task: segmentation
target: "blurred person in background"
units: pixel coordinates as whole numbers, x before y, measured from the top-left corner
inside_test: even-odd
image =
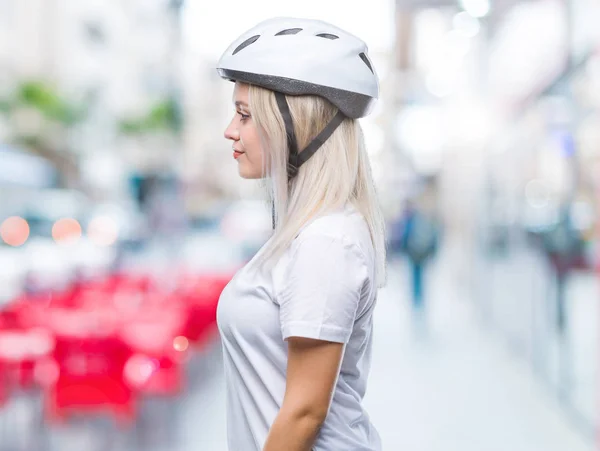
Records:
[[[569,276],[573,270],[585,265],[585,242],[583,233],[575,226],[572,214],[572,209],[570,203],[565,203],[560,209],[559,220],[541,235],[543,248],[555,275],[555,306],[556,330],[561,334],[565,333],[567,323],[566,292]]]
[[[277,18],[260,23],[235,40],[222,56],[217,69],[221,77],[235,82],[234,94],[235,114],[224,135],[231,142],[241,178],[263,180],[273,211],[273,234],[255,257],[233,278],[220,297],[217,317],[223,345],[227,391],[228,444],[231,451],[381,450],[380,438],[362,405],[370,366],[373,330],[373,313],[379,289],[385,282],[385,252],[384,225],[358,118],[368,115],[379,94],[379,82],[363,41],[335,26],[316,20]]]
[[[435,207],[435,196],[431,183],[429,189],[407,201],[404,213],[403,221],[402,248],[408,259],[410,267],[412,304],[414,317],[415,332],[422,335],[426,330],[425,273],[425,269],[427,265],[435,256],[439,247],[440,237],[440,223]]]

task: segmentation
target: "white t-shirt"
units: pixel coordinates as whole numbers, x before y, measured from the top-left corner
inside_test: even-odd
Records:
[[[306,337],[345,344],[344,356],[327,417],[318,435],[313,451],[377,451],[381,449],[380,439],[361,404],[366,388],[371,356],[372,338],[372,317],[376,296],[374,251],[366,222],[353,206],[348,206],[344,210],[318,218],[303,229],[272,270],[242,268],[223,291],[218,305],[217,320],[222,339],[227,395],[228,451],[262,451],[270,428],[282,404],[286,385],[287,351],[287,338],[291,336]]]

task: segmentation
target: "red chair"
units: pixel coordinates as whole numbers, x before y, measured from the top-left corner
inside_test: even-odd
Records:
[[[58,369],[57,380],[46,388],[45,406],[48,419],[55,422],[65,420],[68,414],[77,412],[88,413],[109,412],[120,425],[131,425],[135,416],[135,400],[133,392],[126,383],[123,376],[126,363],[131,354],[131,349],[113,334],[117,327],[108,317],[99,317],[95,311],[72,311],[55,309],[48,317],[56,334],[56,346],[53,357]]]
[[[105,339],[86,339],[79,342],[64,340],[58,340],[55,358],[59,369],[59,373],[56,382],[49,387],[46,394],[46,413],[51,421],[63,421],[69,413],[76,412],[91,413],[110,412],[119,423],[128,425],[133,422],[135,414],[135,402],[132,390],[125,382],[123,375],[125,364],[130,354],[130,350],[119,340],[109,338]]]

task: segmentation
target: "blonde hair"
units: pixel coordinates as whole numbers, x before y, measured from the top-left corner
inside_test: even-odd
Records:
[[[376,281],[378,288],[386,283],[385,225],[375,189],[361,127],[357,120],[346,118],[330,137],[307,162],[302,165],[296,177],[288,183],[287,170],[289,151],[285,126],[277,105],[274,92],[254,85],[249,85],[249,101],[253,119],[258,129],[264,156],[263,171],[268,200],[274,207],[275,229],[271,238],[256,261],[258,265],[278,260],[294,239],[301,228],[322,214],[341,209],[349,202],[362,214],[367,223],[375,253],[376,263]],[[294,126],[298,148],[302,150],[321,132],[337,112],[337,108],[323,97],[308,96],[286,96]]]

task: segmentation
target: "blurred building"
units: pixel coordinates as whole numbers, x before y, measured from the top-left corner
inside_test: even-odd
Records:
[[[74,2],[66,0],[23,0],[0,2],[0,64],[2,76],[2,94],[8,96],[22,83],[30,81],[42,82],[52,88],[71,103],[85,106],[85,121],[69,133],[67,147],[76,154],[87,183],[109,191],[123,184],[124,177],[129,170],[148,171],[163,167],[178,154],[177,143],[168,132],[142,133],[123,140],[121,132],[122,122],[143,117],[151,112],[153,107],[176,96],[180,80],[178,15],[181,2],[170,0],[136,1],[110,1],[88,0]],[[36,119],[26,115],[25,122],[31,123]],[[8,139],[8,130],[4,130],[4,139]],[[14,118],[10,118],[14,129]]]

